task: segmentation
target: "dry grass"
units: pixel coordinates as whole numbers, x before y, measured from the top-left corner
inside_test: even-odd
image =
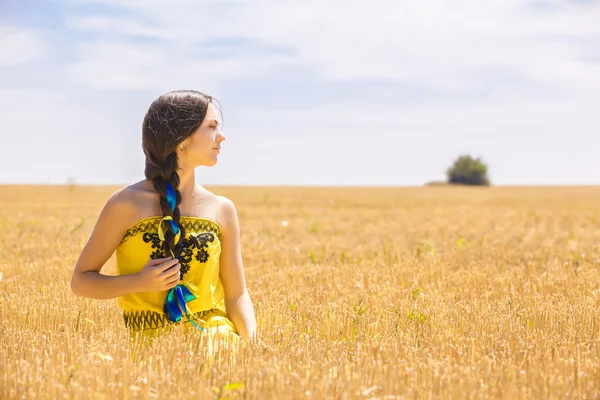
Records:
[[[478,398],[535,399],[600,398],[599,316],[600,302],[600,188],[469,188],[439,187],[388,189],[212,188],[236,201],[240,216],[246,273],[265,347],[247,344],[234,351],[223,349],[211,360],[195,334],[187,336],[180,332],[158,339],[151,347],[131,347],[116,302],[78,299],[69,292],[68,281],[75,261],[111,188],[73,187],[1,187],[0,192],[0,359],[0,397],[10,399],[217,398],[279,399],[290,398]],[[105,270],[114,273],[113,259]]]

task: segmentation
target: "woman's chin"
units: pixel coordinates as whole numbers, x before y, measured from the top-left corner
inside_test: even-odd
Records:
[[[212,156],[205,157],[199,162],[198,166],[211,167],[217,164],[218,160],[218,159],[217,155],[210,155]]]

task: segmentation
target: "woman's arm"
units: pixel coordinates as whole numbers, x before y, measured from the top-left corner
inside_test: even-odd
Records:
[[[125,234],[128,228],[132,224],[135,214],[135,208],[132,202],[126,199],[122,189],[111,195],[103,209],[90,236],[77,261],[73,272],[70,285],[73,293],[79,296],[98,299],[108,299],[118,297],[130,293],[138,291],[137,284],[137,277],[133,275],[110,276],[99,273],[113,253]]]
[[[241,337],[255,338],[257,329],[254,308],[247,290],[241,253],[239,222],[234,204],[228,199],[222,197],[223,201],[219,213],[219,223],[222,228],[220,266],[220,274],[225,294],[225,305],[228,316],[234,324]]]

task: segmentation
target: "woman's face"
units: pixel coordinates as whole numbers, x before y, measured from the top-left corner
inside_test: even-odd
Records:
[[[226,138],[220,130],[217,111],[213,104],[209,103],[206,116],[200,127],[188,138],[179,146],[185,145],[185,149],[179,153],[185,164],[196,166],[214,166],[217,162],[218,155],[220,151],[221,144]]]

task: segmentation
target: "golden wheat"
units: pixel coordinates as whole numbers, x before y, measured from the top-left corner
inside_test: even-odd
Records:
[[[10,399],[248,398],[253,399],[315,398],[320,399],[480,398],[531,399],[600,398],[600,188],[470,188],[448,187],[404,188],[210,188],[234,200],[240,216],[246,276],[256,310],[262,344],[245,343],[233,349],[221,348],[211,356],[201,336],[176,331],[149,344],[132,345],[115,302],[80,299],[71,294],[68,281],[74,264],[112,187],[0,187],[0,397]],[[114,274],[114,257],[104,272]]]

